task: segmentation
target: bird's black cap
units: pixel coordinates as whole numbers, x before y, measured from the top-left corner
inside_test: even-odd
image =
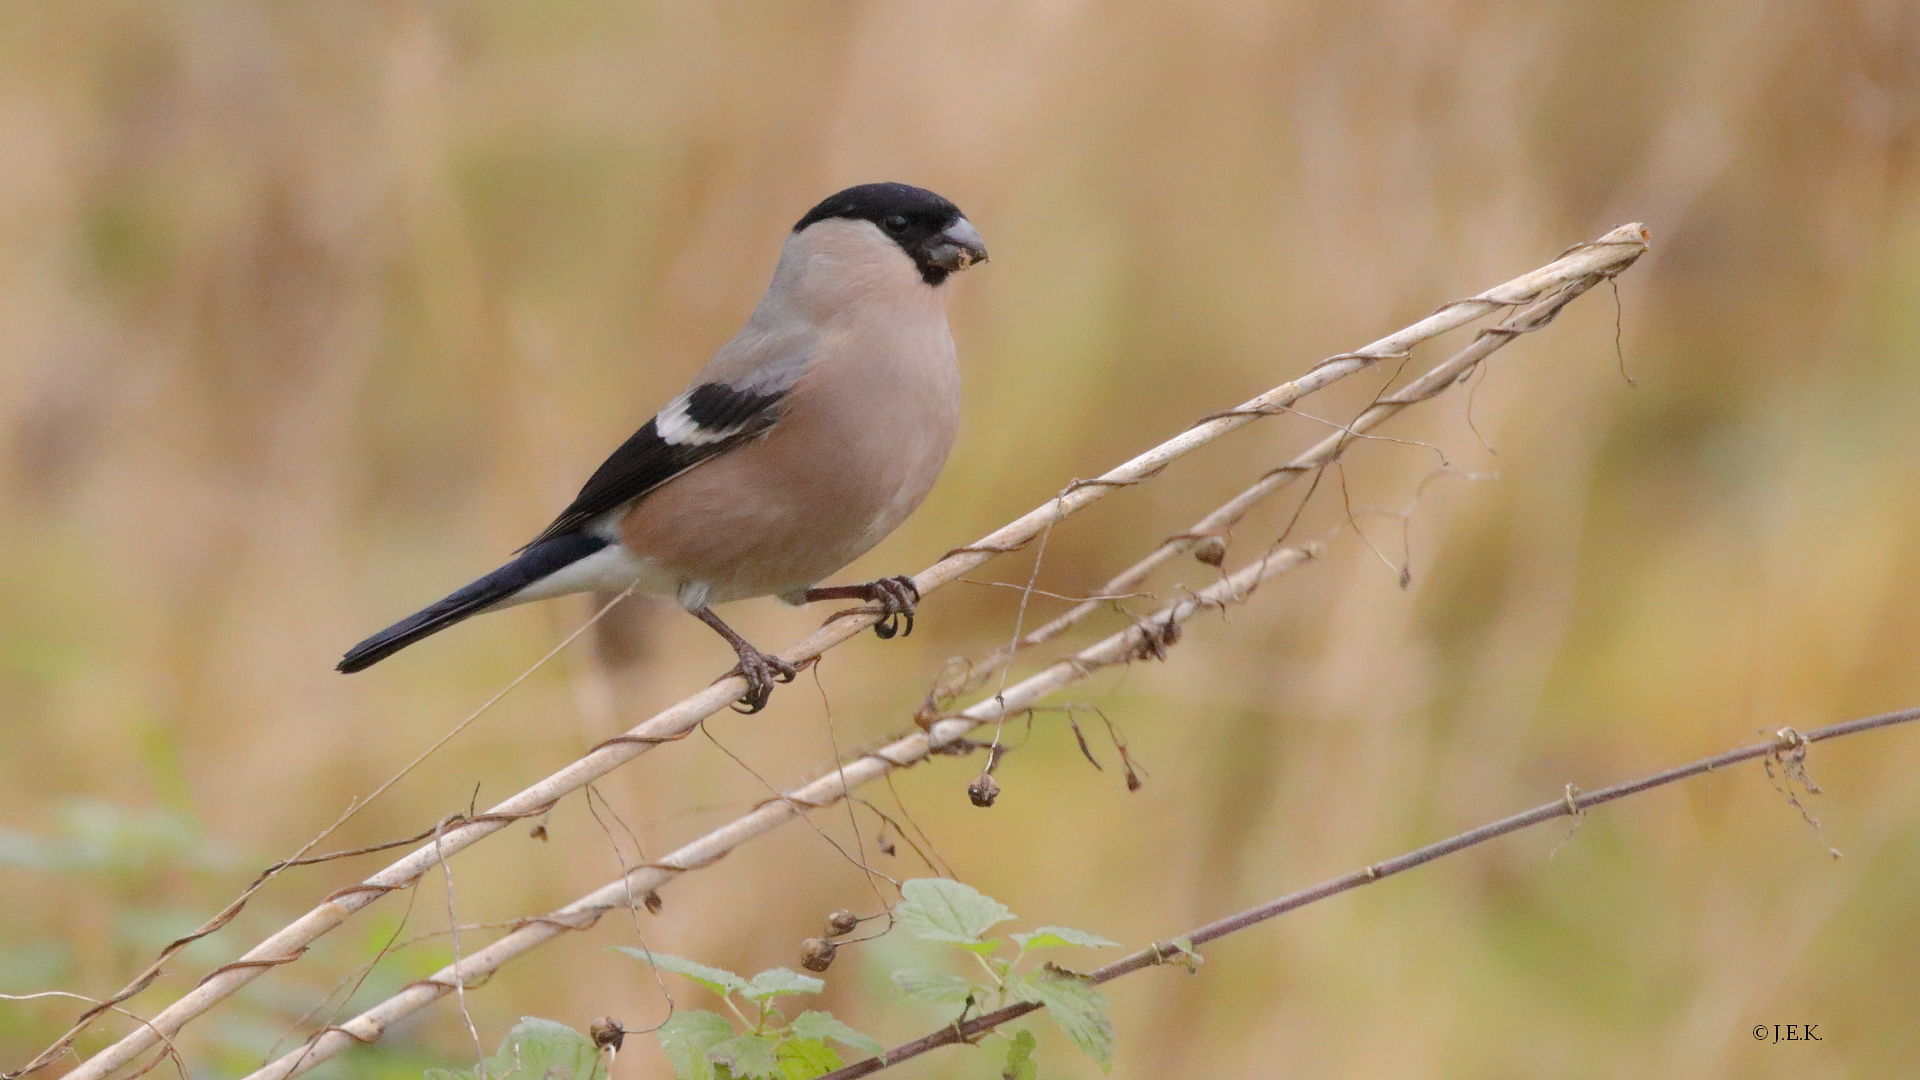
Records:
[[[897,182],[881,182],[850,187],[825,199],[808,212],[793,228],[796,233],[818,222],[839,218],[870,221],[912,257],[929,284],[939,284],[949,272],[930,262],[930,246],[942,232],[964,216],[955,204],[932,191]]]
[[[882,182],[851,187],[826,198],[807,213],[793,228],[797,232],[816,222],[833,218],[845,218],[870,221],[894,235],[886,226],[887,218],[903,217],[913,229],[924,230],[922,238],[945,228],[962,215],[958,207],[937,193],[902,183]]]

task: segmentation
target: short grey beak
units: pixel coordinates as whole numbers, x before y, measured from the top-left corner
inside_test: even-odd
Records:
[[[941,233],[930,239],[928,250],[929,261],[934,265],[950,272],[962,270],[975,263],[988,261],[988,255],[982,239],[976,229],[964,218],[960,218]]]

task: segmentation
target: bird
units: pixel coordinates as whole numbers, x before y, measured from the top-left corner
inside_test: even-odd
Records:
[[[603,590],[671,598],[732,646],[746,685],[734,708],[751,713],[765,708],[776,682],[792,682],[797,666],[756,648],[713,612],[716,605],[772,595],[794,606],[822,600],[854,600],[878,606],[880,638],[910,633],[920,593],[906,574],[854,585],[819,585],[893,532],[923,502],[946,462],[960,419],[960,377],[944,301],[953,275],[989,257],[979,232],[953,202],[924,188],[892,182],[856,185],[831,195],[806,212],[786,236],[769,287],[739,332],[669,401],[596,469],[570,504],[511,561],[350,648],[336,666],[341,673],[359,672],[415,642],[475,615],[570,593]]]

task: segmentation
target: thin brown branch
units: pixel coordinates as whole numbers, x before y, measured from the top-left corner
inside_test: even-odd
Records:
[[[1506,835],[1560,817],[1581,814],[1592,807],[1757,758],[1772,761],[1800,761],[1808,744],[1919,720],[1920,707],[1849,721],[1803,733],[1784,727],[1768,742],[1748,745],[1635,780],[1580,794],[1570,787],[1562,798],[1284,896],[1155,944],[1089,973],[1091,983],[1100,984],[1148,967],[1179,961],[1184,945],[1193,948],[1305,906]],[[971,1040],[1011,1020],[1043,1008],[1038,1003],[1017,1003],[947,1027],[864,1061],[853,1063],[825,1076],[821,1080],[851,1080],[886,1069],[937,1048]]]
[[[70,999],[88,1003],[94,1007],[93,1015],[103,1012],[110,1012],[127,1017],[143,1025],[148,1025],[149,1021],[119,1006],[112,1001],[104,1001],[76,993],[54,990],[15,995],[0,993],[0,1000],[22,1002],[51,998]],[[156,1030],[156,1036],[163,1048],[163,1054],[140,1071],[148,1072],[161,1060],[171,1060],[183,1080],[190,1080],[190,1075],[182,1057],[170,1039]]]

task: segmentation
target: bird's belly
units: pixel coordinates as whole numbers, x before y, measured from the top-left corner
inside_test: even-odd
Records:
[[[789,593],[814,585],[868,551],[906,519],[932,488],[952,443],[952,425],[934,416],[905,440],[869,429],[812,430],[804,423],[732,450],[662,485],[629,511],[621,523],[622,542],[630,550],[693,588],[692,597],[710,603]]]

